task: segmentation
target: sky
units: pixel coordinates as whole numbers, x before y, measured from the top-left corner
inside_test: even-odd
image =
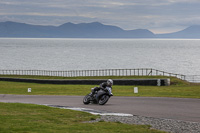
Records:
[[[68,22],[77,23],[82,23],[99,22],[108,25],[114,25],[126,30],[141,29],[148,29],[154,33],[168,33],[178,31],[188,27],[192,25],[200,25],[200,0],[35,0],[31,1],[27,0],[0,0],[0,22],[11,21],[19,22],[37,25],[53,25],[57,26]]]

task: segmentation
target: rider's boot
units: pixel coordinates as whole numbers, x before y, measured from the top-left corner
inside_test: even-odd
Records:
[[[95,92],[94,88],[91,88],[91,91],[90,96],[92,97],[95,93]]]
[[[89,95],[92,97],[94,94],[92,91]]]

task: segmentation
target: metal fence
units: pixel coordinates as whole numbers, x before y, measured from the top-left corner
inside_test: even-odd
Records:
[[[0,75],[30,75],[47,76],[55,76],[68,77],[72,77],[89,76],[171,76],[179,78],[183,80],[187,79],[185,75],[170,73],[154,69],[148,68],[139,68],[137,69],[111,69],[93,70],[78,70],[62,71],[58,71],[40,70],[0,70]]]
[[[200,75],[186,75],[185,78],[186,81],[197,83],[200,83]]]

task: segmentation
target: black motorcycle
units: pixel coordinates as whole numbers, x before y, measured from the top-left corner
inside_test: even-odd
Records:
[[[106,104],[110,97],[113,96],[110,90],[112,89],[108,87],[104,88],[106,89],[101,89],[98,91],[97,91],[92,95],[91,93],[86,95],[83,99],[83,103],[85,104],[89,104],[90,103],[102,105]]]

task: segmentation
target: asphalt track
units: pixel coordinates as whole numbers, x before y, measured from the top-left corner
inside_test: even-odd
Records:
[[[108,112],[119,113],[124,113],[142,116],[158,118],[162,118],[180,120],[194,122],[200,122],[200,99],[179,98],[175,98],[143,97],[120,97],[114,96],[109,99],[108,103],[102,106],[93,104],[86,105],[82,104],[83,96],[65,96],[33,95],[10,95],[0,94],[0,102],[25,103],[42,104],[55,105],[72,107],[85,108],[104,111]]]

